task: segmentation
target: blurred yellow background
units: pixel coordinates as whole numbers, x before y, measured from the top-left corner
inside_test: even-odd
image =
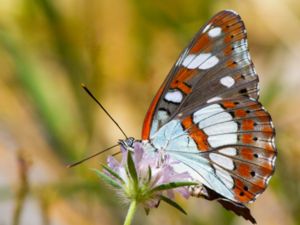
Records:
[[[65,165],[114,144],[123,136],[116,127],[79,86],[81,82],[85,83],[130,136],[140,138],[143,118],[153,96],[181,51],[188,43],[196,32],[209,18],[222,9],[234,9],[241,15],[247,27],[251,54],[260,78],[260,99],[272,115],[277,132],[276,142],[278,147],[277,169],[268,189],[250,208],[259,224],[300,224],[300,109],[300,0],[232,0],[224,1],[185,0],[146,0],[62,0],[58,1],[42,0],[0,0],[0,224],[29,225],[98,225],[103,224],[112,225],[121,224],[127,210],[112,190],[103,185],[90,168],[99,168],[100,163],[104,163],[108,153],[72,169],[67,169]],[[195,225],[244,224],[249,223],[224,209],[216,203],[198,199],[178,200],[189,214],[185,216],[163,203],[147,217],[141,207],[136,215],[135,224]]]

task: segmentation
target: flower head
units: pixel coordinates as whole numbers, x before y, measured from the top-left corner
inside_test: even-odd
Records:
[[[133,145],[133,150],[132,154],[128,149],[121,148],[122,154],[122,159],[119,163],[114,157],[108,157],[108,166],[104,166],[104,173],[97,173],[118,190],[118,194],[127,202],[131,202],[134,201],[143,205],[147,213],[151,207],[152,208],[157,207],[160,201],[163,200],[183,212],[183,209],[176,203],[172,200],[174,197],[174,192],[178,192],[187,199],[189,196],[189,192],[187,186],[194,185],[196,184],[189,181],[190,177],[187,172],[181,173],[177,173],[173,168],[178,162],[174,161],[166,154],[162,151],[152,152],[154,151],[144,151],[142,144],[136,141]]]

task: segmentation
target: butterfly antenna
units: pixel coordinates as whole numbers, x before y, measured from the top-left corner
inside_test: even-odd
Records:
[[[119,151],[115,153],[110,156],[115,156],[121,153],[121,151]]]
[[[121,127],[119,125],[109,113],[103,106],[90,91],[84,84],[81,84],[82,87],[88,94],[101,108],[107,115],[115,124],[123,134],[127,140],[128,137]]]
[[[116,145],[109,147],[101,151],[87,157],[77,162],[67,165],[67,168],[70,168],[78,165],[92,158],[105,152],[113,148],[118,146],[120,144],[116,144]]]

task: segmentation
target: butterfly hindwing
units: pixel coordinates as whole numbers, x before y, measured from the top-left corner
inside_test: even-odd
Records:
[[[276,150],[274,142],[275,131],[270,117],[261,104],[252,100],[246,99],[242,101],[233,102],[227,101],[211,104],[194,112],[192,115],[188,116],[182,120],[183,127],[196,144],[200,155],[210,161],[211,165],[215,170],[216,175],[234,194],[236,201],[244,203],[252,201],[261,193],[266,189],[269,180],[274,171],[276,154]]]
[[[212,18],[206,25],[202,27],[188,47],[184,50],[156,95],[149,109],[145,119],[141,139],[150,141],[155,148],[164,148],[169,154],[182,163],[180,170],[184,168],[194,174],[194,178],[224,197],[236,202],[245,203],[255,200],[257,196],[265,190],[269,180],[274,171],[274,165],[277,153],[274,142],[275,131],[269,114],[258,101],[258,78],[249,54],[245,26],[239,15],[232,11],[222,11]]]

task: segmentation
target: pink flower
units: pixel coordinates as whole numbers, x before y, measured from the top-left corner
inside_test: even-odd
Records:
[[[187,172],[181,173],[177,173],[173,168],[174,165],[178,163],[170,158],[169,156],[162,151],[152,152],[154,151],[144,151],[141,143],[136,141],[133,145],[133,152],[122,147],[121,146],[122,158],[120,162],[111,156],[107,159],[108,167],[104,167],[104,174],[111,179],[110,182],[116,188],[118,193],[127,202],[135,201],[142,204],[146,210],[146,212],[151,208],[158,207],[160,200],[167,202],[181,211],[184,212],[182,208],[177,203],[173,202],[174,194],[176,192],[187,198],[189,197],[189,193],[188,186],[196,184],[188,181],[191,179]]]

